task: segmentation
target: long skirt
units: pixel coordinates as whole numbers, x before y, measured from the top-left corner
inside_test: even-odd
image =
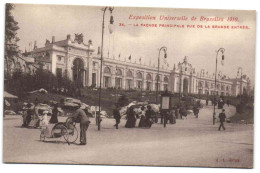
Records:
[[[140,119],[138,127],[146,127],[146,125],[145,116],[143,114]]]
[[[57,113],[56,116],[54,113],[51,117],[51,120],[50,118],[49,123],[54,124],[58,123]]]
[[[136,119],[134,118],[131,118],[127,119],[125,126],[127,128],[134,128],[135,127]]]

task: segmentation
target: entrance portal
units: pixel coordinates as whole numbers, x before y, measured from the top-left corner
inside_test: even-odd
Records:
[[[80,58],[76,58],[73,62],[73,81],[74,81],[78,84],[82,86],[83,85],[84,69],[84,63]]]
[[[186,95],[188,94],[188,79],[185,78],[183,81],[183,94]]]

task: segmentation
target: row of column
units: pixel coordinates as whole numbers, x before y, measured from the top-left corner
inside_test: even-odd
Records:
[[[155,86],[157,82],[156,80],[149,80],[145,79],[145,78],[147,74],[151,74],[152,77],[154,77],[158,74],[143,72],[141,72],[142,76],[142,80],[141,78],[137,78],[136,73],[140,71],[133,69],[131,69],[131,71],[133,76],[131,77],[126,76],[127,69],[125,68],[120,68],[121,71],[122,69],[122,75],[117,75],[115,74],[116,70],[116,67],[108,67],[111,69],[111,73],[109,74],[105,74],[103,73],[102,82],[102,87],[106,87],[104,85],[105,78],[108,77],[110,78],[111,82],[110,81],[111,86],[108,87],[115,87],[116,79],[116,78],[120,78],[121,80],[121,88],[124,89],[128,89],[128,85],[127,81],[130,81],[131,79],[131,88],[134,89],[138,89],[138,82],[142,82],[141,87],[140,89],[145,90],[147,89],[147,82],[150,82],[150,90],[154,91],[156,90],[156,86]],[[168,82],[164,82],[162,81],[163,77],[162,76],[164,75],[160,75],[159,87],[162,91],[163,89],[164,84],[167,84],[168,86]],[[97,75],[97,81],[99,82],[99,75]],[[104,72],[105,65],[103,68],[103,71]],[[98,84],[99,87],[99,83]]]

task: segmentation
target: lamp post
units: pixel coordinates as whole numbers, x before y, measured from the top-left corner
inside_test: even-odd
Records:
[[[240,70],[241,71],[241,75],[240,86],[240,104],[242,101],[242,82],[243,82],[242,78],[243,74],[243,70],[242,67],[239,67],[238,69],[238,73],[237,71],[238,75]]]
[[[110,13],[111,13],[110,20],[110,25],[109,30],[111,34],[112,30],[111,24],[112,26],[114,21],[113,19],[112,12],[114,8],[112,7],[106,7],[100,10],[104,11],[103,12],[102,28],[102,32],[101,49],[101,53],[100,70],[100,76],[99,93],[99,113],[97,117],[98,129],[99,130],[100,130],[100,126],[101,118],[100,120],[101,106],[101,98],[102,82],[102,71],[103,55],[103,46],[104,30],[104,19],[106,10],[109,9]]]
[[[115,78],[115,107],[117,104],[117,67],[116,65]]]
[[[164,58],[167,58],[167,47],[164,46],[159,49],[158,60],[158,66],[157,77],[156,81],[157,79],[156,86],[156,104],[158,104],[158,95],[159,81],[159,74],[160,60],[160,54],[161,50],[164,50]]]
[[[222,54],[222,60],[224,60],[224,55],[225,49],[223,48],[221,48],[217,51],[216,56],[216,60],[215,75],[215,81],[214,96],[214,105],[213,120],[213,126],[215,124],[216,114],[215,110],[216,102],[216,89],[217,75],[217,71],[218,59],[218,55],[220,51]]]
[[[222,96],[222,71],[219,71],[218,75],[220,86],[220,93],[221,91],[220,95]]]

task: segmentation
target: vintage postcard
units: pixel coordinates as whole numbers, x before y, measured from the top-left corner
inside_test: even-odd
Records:
[[[5,21],[4,84],[3,151],[3,163],[47,163],[70,164],[166,166],[197,167],[253,168],[254,142],[254,95],[255,73],[256,11],[242,10],[227,10],[124,7],[14,4],[6,4]]]

